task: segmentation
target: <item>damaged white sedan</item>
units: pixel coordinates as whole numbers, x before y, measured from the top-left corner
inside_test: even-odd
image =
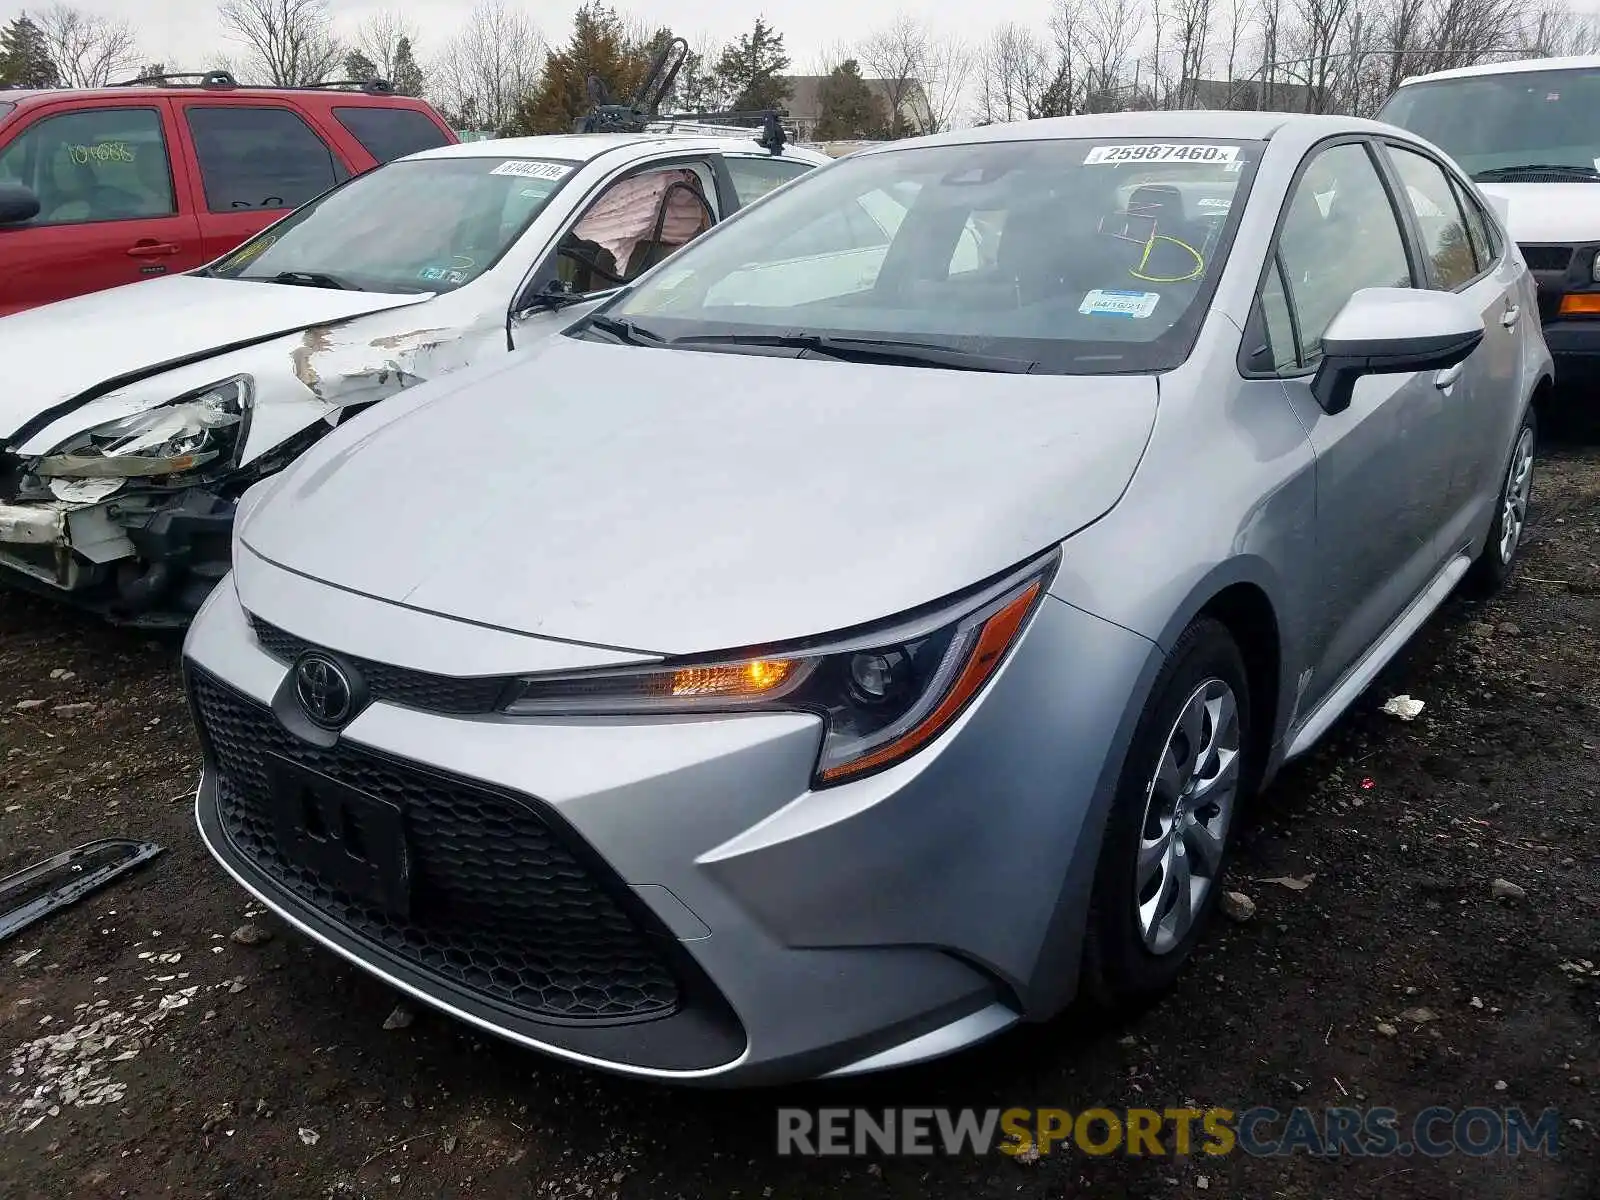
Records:
[[[0,319],[0,579],[66,598],[123,624],[182,626],[227,569],[234,502],[250,484],[277,471],[352,414],[413,384],[522,347],[568,323],[591,301],[631,281],[734,210],[830,159],[816,150],[759,144],[751,139],[644,133],[552,136],[451,145],[400,159],[345,182],[199,271],[94,293]]]

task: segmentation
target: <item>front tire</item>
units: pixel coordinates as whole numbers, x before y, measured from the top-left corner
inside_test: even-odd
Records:
[[[1084,994],[1103,1009],[1146,1003],[1167,989],[1180,973],[1214,914],[1221,892],[1240,802],[1255,777],[1248,678],[1237,644],[1221,622],[1203,617],[1184,631],[1158,678],[1135,732],[1118,786],[1099,857],[1086,939]]]
[[[1465,591],[1482,598],[1492,595],[1504,585],[1512,572],[1526,527],[1531,492],[1537,437],[1536,415],[1530,404],[1515,438],[1511,455],[1503,475],[1494,518],[1484,547],[1463,581]]]

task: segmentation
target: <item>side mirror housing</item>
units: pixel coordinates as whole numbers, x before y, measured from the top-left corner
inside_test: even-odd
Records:
[[[40,212],[40,200],[31,189],[21,185],[0,183],[0,225],[17,224],[32,220]]]
[[[1348,409],[1356,382],[1364,375],[1446,370],[1466,360],[1486,335],[1482,317],[1465,299],[1453,293],[1417,289],[1379,287],[1357,290],[1329,325],[1323,339],[1323,358],[1310,385],[1321,408],[1331,416]]]

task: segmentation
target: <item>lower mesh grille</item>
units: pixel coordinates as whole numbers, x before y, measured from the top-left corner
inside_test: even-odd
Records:
[[[304,743],[284,729],[268,708],[238,694],[199,670],[191,670],[189,687],[215,779],[220,821],[238,852],[287,891],[352,931],[434,977],[535,1018],[577,1021],[635,1019],[669,1014],[679,1005],[678,984],[650,934],[637,925],[597,876],[531,808],[512,797],[464,780],[432,772],[340,742],[327,750]],[[410,854],[410,900],[405,917],[340,890],[312,867],[292,860],[280,840],[269,773],[272,754],[400,808]]]
[[[1531,246],[1518,246],[1530,270],[1551,271],[1566,271],[1574,252],[1571,246]]]

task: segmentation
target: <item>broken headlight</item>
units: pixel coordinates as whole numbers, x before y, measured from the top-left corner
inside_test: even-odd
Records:
[[[95,479],[121,479],[166,476],[186,473],[209,464],[232,465],[243,443],[243,434],[254,395],[249,376],[236,376],[143,412],[108,421],[76,435],[36,461],[33,472],[42,478]]]
[[[1036,609],[1059,559],[1053,551],[995,584],[914,622],[826,644],[774,651],[759,657],[697,661],[523,679],[504,711],[512,714],[561,716],[778,710],[814,712],[824,720],[824,735],[812,786],[843,783],[904,761],[943,733],[994,676]]]

